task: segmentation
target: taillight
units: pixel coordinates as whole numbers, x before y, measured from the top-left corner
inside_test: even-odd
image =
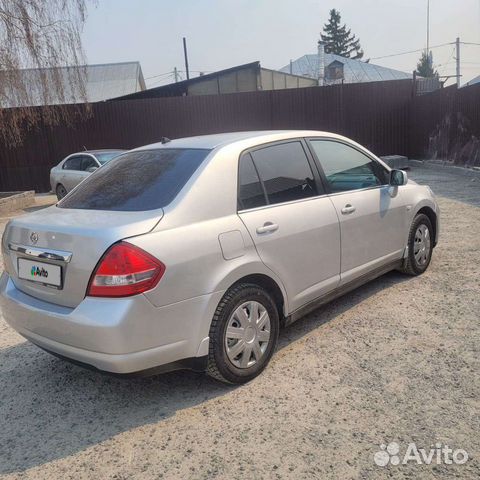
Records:
[[[99,262],[90,280],[87,295],[99,297],[124,297],[139,294],[149,290],[155,287],[165,272],[165,265],[161,262],[143,250],[133,245],[126,242],[120,242],[112,246],[104,255]]]

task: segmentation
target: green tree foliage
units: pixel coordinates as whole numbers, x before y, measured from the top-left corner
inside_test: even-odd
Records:
[[[325,52],[339,55],[347,58],[360,59],[363,57],[364,53],[360,45],[360,40],[347,28],[345,24],[341,25],[341,17],[340,12],[333,8],[330,12],[330,17],[328,22],[324,25],[323,32],[321,35],[321,39],[325,44]]]
[[[425,50],[421,56],[420,60],[418,61],[417,66],[416,73],[424,78],[428,78],[438,76],[438,72],[433,68],[432,61],[432,57]]]

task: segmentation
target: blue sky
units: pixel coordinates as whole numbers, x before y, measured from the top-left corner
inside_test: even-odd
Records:
[[[319,34],[331,8],[340,10],[343,20],[360,39],[367,58],[379,57],[399,52],[424,48],[426,41],[426,0],[339,0],[333,1],[308,0],[98,0],[98,7],[90,7],[83,38],[89,64],[139,60],[146,78],[172,71],[175,66],[184,71],[182,37],[186,35],[188,42],[190,67],[192,71],[212,71],[258,60],[267,68],[278,68],[306,53],[314,53]],[[463,41],[480,43],[480,0],[431,0],[431,45],[453,42],[458,35]],[[463,83],[480,74],[480,46],[462,46]],[[440,74],[454,74],[453,45],[432,50]],[[375,60],[371,62],[405,71],[412,71],[420,54],[414,54]],[[147,85],[153,86],[168,82],[172,79],[166,76],[147,80]]]

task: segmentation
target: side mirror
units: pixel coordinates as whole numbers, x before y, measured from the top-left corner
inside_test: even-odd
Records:
[[[92,173],[99,168],[95,166],[91,166],[93,167],[89,167],[87,170],[87,172]]]
[[[391,186],[399,186],[406,185],[408,181],[407,173],[406,172],[402,170],[394,169],[395,170],[391,170],[390,175],[390,182],[389,182]]]

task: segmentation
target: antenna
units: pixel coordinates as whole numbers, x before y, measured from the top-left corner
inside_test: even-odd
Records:
[[[169,138],[165,137],[161,137],[161,140],[160,140],[162,144],[165,144],[171,142],[171,140]]]

